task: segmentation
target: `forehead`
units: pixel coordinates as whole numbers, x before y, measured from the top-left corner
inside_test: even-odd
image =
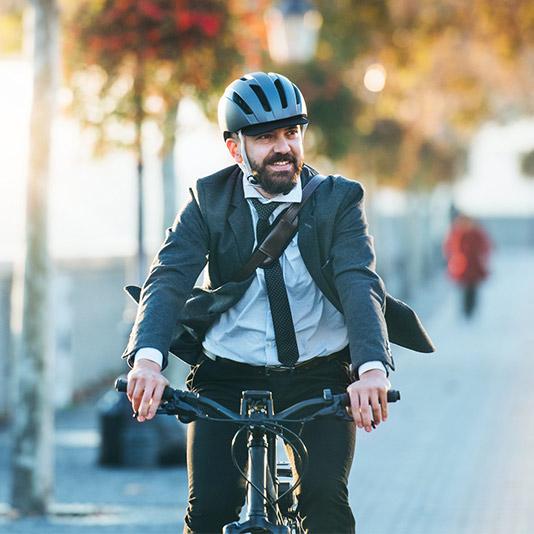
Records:
[[[251,135],[247,135],[247,137],[257,137],[263,135],[272,135],[276,136],[278,135],[282,135],[288,132],[293,131],[296,129],[300,129],[299,125],[295,124],[295,125],[286,126],[284,127],[267,130],[267,131]]]

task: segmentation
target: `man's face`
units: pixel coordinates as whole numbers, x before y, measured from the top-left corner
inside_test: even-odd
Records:
[[[300,125],[273,130],[269,132],[255,136],[245,136],[245,145],[249,162],[253,172],[254,177],[263,191],[271,195],[275,195],[288,193],[295,185],[302,169],[303,163],[303,152],[302,135]]]

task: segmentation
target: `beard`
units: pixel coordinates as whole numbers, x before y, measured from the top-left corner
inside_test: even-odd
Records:
[[[261,165],[256,162],[251,160],[250,165],[252,172],[254,178],[263,191],[271,195],[286,194],[290,192],[294,187],[301,172],[303,165],[303,160],[298,160],[292,153],[283,155],[277,154],[265,159]],[[271,171],[267,167],[280,161],[288,161],[291,165],[293,169],[281,171]]]

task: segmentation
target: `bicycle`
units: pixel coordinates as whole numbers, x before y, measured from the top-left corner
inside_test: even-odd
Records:
[[[247,482],[246,521],[226,524],[222,529],[223,534],[265,533],[270,534],[302,534],[303,530],[298,517],[294,492],[299,485],[307,464],[307,450],[298,434],[282,424],[290,423],[304,424],[321,417],[334,417],[344,420],[352,420],[346,409],[349,403],[348,393],[333,395],[329,389],[324,389],[323,396],[299,402],[274,415],[271,391],[246,390],[242,392],[240,413],[233,412],[215,401],[192,392],[175,389],[166,386],[157,414],[176,415],[181,422],[188,423],[198,419],[239,423],[240,427],[233,438],[231,452],[233,463]],[[298,475],[294,481],[289,463],[276,461],[276,440],[277,436],[293,449],[298,467]],[[239,467],[235,454],[236,437],[247,430],[248,466],[248,475]],[[118,391],[126,392],[127,382],[124,378],[118,378],[114,386]],[[395,402],[401,399],[397,390],[388,390],[387,402]],[[315,410],[300,418],[294,418],[297,413],[311,409]]]

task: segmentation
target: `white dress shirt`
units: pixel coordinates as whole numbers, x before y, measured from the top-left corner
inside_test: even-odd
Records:
[[[321,292],[311,277],[302,260],[295,235],[280,257],[284,280],[288,295],[299,352],[298,363],[335,353],[348,345],[348,334],[344,317]],[[204,351],[209,358],[220,357],[239,362],[253,365],[270,366],[280,365],[278,359],[273,325],[263,269],[258,268],[254,279],[242,298],[231,308],[222,314],[207,332],[203,344]],[[281,194],[271,199],[267,199],[260,194],[258,190],[243,177],[244,194],[248,201],[253,223],[255,229],[258,219],[258,215],[250,199],[257,198],[264,203],[273,202],[279,203],[280,207],[276,208],[270,218],[271,223],[291,202],[300,202],[302,197],[302,186],[299,178],[295,187],[285,195]],[[153,348],[140,348],[135,358],[152,360],[161,365],[163,359],[160,352]],[[370,361],[360,366],[358,372],[360,376],[365,372],[372,369],[379,369],[385,372],[385,366],[379,361]]]

